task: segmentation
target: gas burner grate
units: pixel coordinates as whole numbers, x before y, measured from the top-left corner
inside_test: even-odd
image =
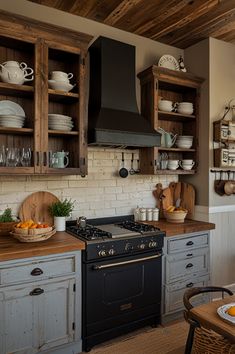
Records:
[[[87,225],[84,228],[76,226],[71,226],[67,228],[67,230],[78,236],[83,238],[87,240],[95,240],[101,238],[111,238],[112,236],[112,234],[108,232],[97,228],[93,226]]]
[[[160,229],[152,225],[144,224],[139,223],[128,220],[120,223],[117,223],[116,225],[122,228],[127,229],[131,231],[135,231],[141,233],[159,231]]]

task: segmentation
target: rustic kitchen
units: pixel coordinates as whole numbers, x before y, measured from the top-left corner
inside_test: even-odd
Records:
[[[187,1],[98,1],[0,0],[0,315],[0,354],[74,354],[89,352],[96,354],[170,354],[235,353],[235,282],[234,271],[235,255],[234,228],[235,206],[235,6],[233,0]]]

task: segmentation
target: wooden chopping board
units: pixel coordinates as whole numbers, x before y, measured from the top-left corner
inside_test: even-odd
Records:
[[[188,219],[192,219],[194,215],[195,209],[195,190],[193,186],[191,184],[183,182],[171,182],[168,187],[164,189],[160,192],[158,188],[158,193],[153,193],[155,197],[160,196],[161,202],[161,211],[168,208],[169,206],[174,205],[175,207],[177,199],[180,199],[180,206],[188,210],[188,213],[186,217]],[[157,200],[157,204],[159,205],[158,198]]]
[[[21,221],[23,221],[31,219],[35,221],[36,222],[46,223],[52,226],[54,222],[53,220],[53,216],[51,216],[48,210],[48,207],[53,203],[59,200],[56,196],[49,192],[39,191],[41,192],[36,192],[27,197],[22,204],[19,211],[19,216]]]

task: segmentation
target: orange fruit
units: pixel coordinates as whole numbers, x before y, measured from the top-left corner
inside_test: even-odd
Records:
[[[235,316],[235,306],[232,306],[226,311],[228,315],[233,316]]]

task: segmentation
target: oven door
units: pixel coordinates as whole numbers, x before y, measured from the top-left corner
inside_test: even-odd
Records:
[[[83,319],[85,327],[83,325],[83,335],[88,336],[136,321],[151,317],[160,319],[161,285],[162,253],[153,252],[149,253],[128,257],[123,257],[111,260],[104,260],[84,265],[85,270],[83,291]]]

